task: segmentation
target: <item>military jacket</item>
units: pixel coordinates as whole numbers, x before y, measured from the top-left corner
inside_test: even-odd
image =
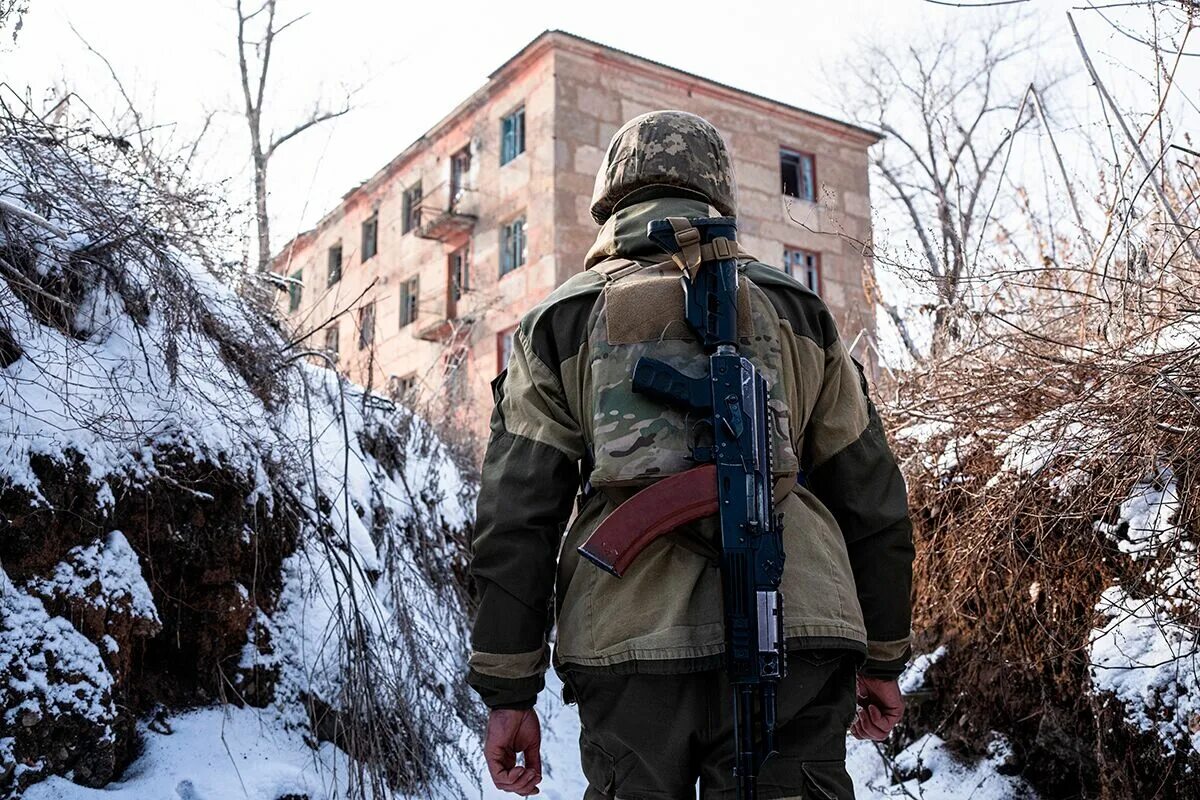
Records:
[[[640,342],[637,352],[656,357],[680,345],[665,332],[683,313],[655,300],[648,280],[642,314],[621,310],[618,303],[637,303],[637,283],[612,284],[600,270],[588,269],[568,280],[521,320],[506,372],[493,383],[495,401],[472,542],[472,573],[480,590],[468,680],[491,708],[532,706],[551,660],[558,669],[669,673],[713,669],[721,664],[723,629],[715,520],[700,523],[653,542],[620,580],[579,559],[576,549],[606,516],[648,478],[591,482],[598,449],[614,439],[604,393],[615,389],[609,362],[613,343]],[[779,270],[745,257],[740,264],[756,336],[766,341],[773,422],[785,436],[785,471],[775,495],[784,520],[784,632],[790,649],[835,648],[860,653],[866,673],[897,676],[909,655],[912,542],[905,487],[859,368],[847,351],[821,298]],[[685,198],[657,198],[619,208],[605,223],[587,259],[589,268],[616,256],[647,264],[663,258],[645,234],[647,221],[670,216],[709,216],[706,204]],[[652,458],[656,429],[653,422],[629,433],[620,451],[638,474]],[[610,314],[625,314],[634,333],[614,334]],[[638,325],[662,329],[657,337],[637,332]],[[599,466],[612,472],[613,458],[602,457]],[[619,300],[612,290],[617,285],[630,295]]]

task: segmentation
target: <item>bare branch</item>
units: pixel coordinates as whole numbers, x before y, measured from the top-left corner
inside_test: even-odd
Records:
[[[268,158],[283,144],[311,128],[324,122],[343,116],[352,110],[349,100],[341,109],[330,111],[314,112],[309,118],[278,138],[274,139],[266,150],[266,154]]]
[[[980,8],[985,7],[1014,5],[1022,3],[1029,2],[1029,0],[991,0],[987,2],[972,3],[954,2],[950,2],[947,0],[925,0],[925,2],[932,4],[960,8]]]

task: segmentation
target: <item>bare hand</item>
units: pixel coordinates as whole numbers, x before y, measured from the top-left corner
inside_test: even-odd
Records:
[[[851,732],[856,738],[877,741],[885,740],[897,722],[901,719],[905,706],[897,680],[874,678],[859,675],[857,679],[857,700],[858,710],[856,718],[851,726]]]
[[[534,709],[521,710],[497,709],[490,712],[485,735],[484,752],[489,772],[496,787],[501,790],[527,796],[540,793],[537,787],[541,780],[540,739],[540,724]],[[523,754],[523,765],[517,765],[517,754]]]

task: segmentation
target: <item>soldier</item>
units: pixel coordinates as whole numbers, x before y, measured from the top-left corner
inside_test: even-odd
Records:
[[[480,591],[468,680],[490,709],[484,753],[496,787],[522,795],[537,794],[541,773],[539,721],[533,708],[550,661],[549,631],[558,623],[553,662],[581,716],[580,749],[589,798],[695,797],[697,781],[703,798],[731,798],[734,753],[729,684],[721,667],[723,633],[715,519],[689,525],[650,545],[620,580],[580,560],[575,550],[616,506],[655,479],[688,469],[688,422],[678,414],[632,393],[631,366],[644,354],[683,366],[706,358],[684,324],[679,271],[646,236],[649,219],[736,215],[736,188],[728,149],[711,123],[689,113],[663,110],[634,118],[614,135],[598,174],[591,212],[601,229],[581,271],[525,316],[516,333],[508,369],[493,382],[495,405],[482,480],[471,566]],[[821,298],[782,272],[740,253],[739,340],[769,382],[777,508],[784,517],[785,566],[782,590],[789,671],[778,690],[778,755],[767,760],[759,777],[760,797],[854,797],[845,765],[845,733],[881,741],[900,718],[903,706],[896,680],[909,657],[912,542],[905,489],[860,368],[847,351]]]

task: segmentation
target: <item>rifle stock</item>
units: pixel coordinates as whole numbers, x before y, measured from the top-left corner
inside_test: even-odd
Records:
[[[624,502],[605,519],[578,549],[580,554],[610,574],[620,578],[644,549],[657,539],[690,522],[715,515],[718,511],[716,466],[704,465],[658,481]]]

